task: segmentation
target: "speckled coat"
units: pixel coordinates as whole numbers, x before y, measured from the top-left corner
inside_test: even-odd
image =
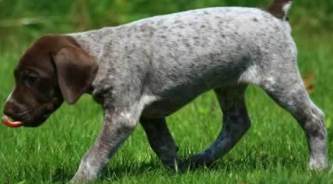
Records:
[[[230,150],[251,125],[247,114],[244,99],[244,94],[247,84],[254,84],[263,88],[274,100],[291,113],[297,119],[307,135],[311,153],[310,166],[314,168],[321,168],[327,166],[326,149],[326,133],[323,123],[323,114],[311,101],[305,89],[296,65],[297,52],[295,44],[291,36],[289,23],[282,19],[277,18],[265,11],[253,8],[227,7],[229,8],[211,8],[195,10],[150,18],[115,27],[111,27],[80,33],[69,34],[98,62],[99,68],[96,78],[92,84],[94,97],[103,104],[106,111],[105,126],[96,143],[82,161],[78,172],[73,181],[80,181],[91,180],[96,177],[99,170],[106,164],[107,160],[132,131],[139,119],[143,125],[153,149],[167,166],[178,167],[179,160],[176,154],[177,148],[165,124],[164,117],[170,115],[202,93],[209,90],[214,89],[219,99],[224,116],[223,129],[215,142],[206,150],[190,158],[191,163],[205,164],[213,161]]]

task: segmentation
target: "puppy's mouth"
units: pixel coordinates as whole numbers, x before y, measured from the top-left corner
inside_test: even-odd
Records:
[[[18,128],[22,126],[23,126],[23,122],[19,121],[16,121],[9,117],[10,116],[4,115],[2,118],[2,123],[7,126],[13,128]]]

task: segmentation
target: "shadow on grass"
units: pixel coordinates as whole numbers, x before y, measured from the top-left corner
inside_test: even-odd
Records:
[[[73,177],[74,173],[72,173],[68,170],[63,168],[57,168],[52,176],[52,183],[65,183],[69,182],[69,180]]]
[[[125,176],[139,176],[145,173],[153,171],[162,167],[155,161],[150,161],[152,162],[136,163],[132,165],[127,164],[116,164],[119,166],[114,166],[108,167],[102,171],[100,178],[100,180],[108,179],[109,180],[115,181]],[[57,168],[52,176],[52,182],[55,183],[65,183],[69,182],[72,177],[74,176],[75,172],[76,171],[71,171],[68,169],[62,168]]]
[[[241,172],[250,172],[254,170],[273,170],[276,168],[292,169],[296,169],[302,171],[306,171],[306,161],[302,162],[292,157],[280,157],[277,155],[270,155],[264,154],[260,155],[252,154],[240,159],[231,158],[225,159],[221,159],[217,161],[208,167],[201,167],[188,169],[181,172],[177,172],[173,170],[164,168],[160,162],[156,160],[152,160],[148,162],[122,163],[115,163],[103,170],[99,179],[101,181],[118,181],[125,177],[136,177],[153,173],[159,172],[171,177],[176,176],[196,173],[197,172],[203,172],[218,171],[222,173]],[[63,168],[58,168],[52,177],[52,182],[59,183],[64,183],[68,182],[75,173]]]
[[[164,169],[163,166],[156,161],[152,160],[153,161],[145,162],[141,163],[137,162],[133,164],[118,164],[114,166],[109,167],[102,172],[100,179],[103,180],[107,179],[108,180],[115,181],[119,180],[124,177],[127,176],[131,177],[132,176],[140,176],[149,173],[157,171],[162,169],[167,171],[167,169]]]

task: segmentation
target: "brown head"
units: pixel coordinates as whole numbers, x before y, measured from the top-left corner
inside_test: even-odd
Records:
[[[53,112],[62,104],[64,100],[70,104],[75,103],[83,93],[87,92],[96,74],[98,67],[94,59],[78,45],[74,39],[68,36],[45,36],[36,41],[25,53],[19,62],[14,72],[15,82],[15,88],[9,96],[4,108],[4,115],[3,120],[6,125],[13,127],[25,126],[32,127],[38,126],[46,120],[52,112]]]
[[[274,0],[272,4],[269,6],[267,10],[273,15],[278,18],[283,20],[287,20],[288,18],[288,12],[292,3],[292,0]]]

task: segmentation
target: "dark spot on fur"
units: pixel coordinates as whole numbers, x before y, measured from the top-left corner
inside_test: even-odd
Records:
[[[255,16],[252,20],[255,22],[259,22],[259,21]]]

